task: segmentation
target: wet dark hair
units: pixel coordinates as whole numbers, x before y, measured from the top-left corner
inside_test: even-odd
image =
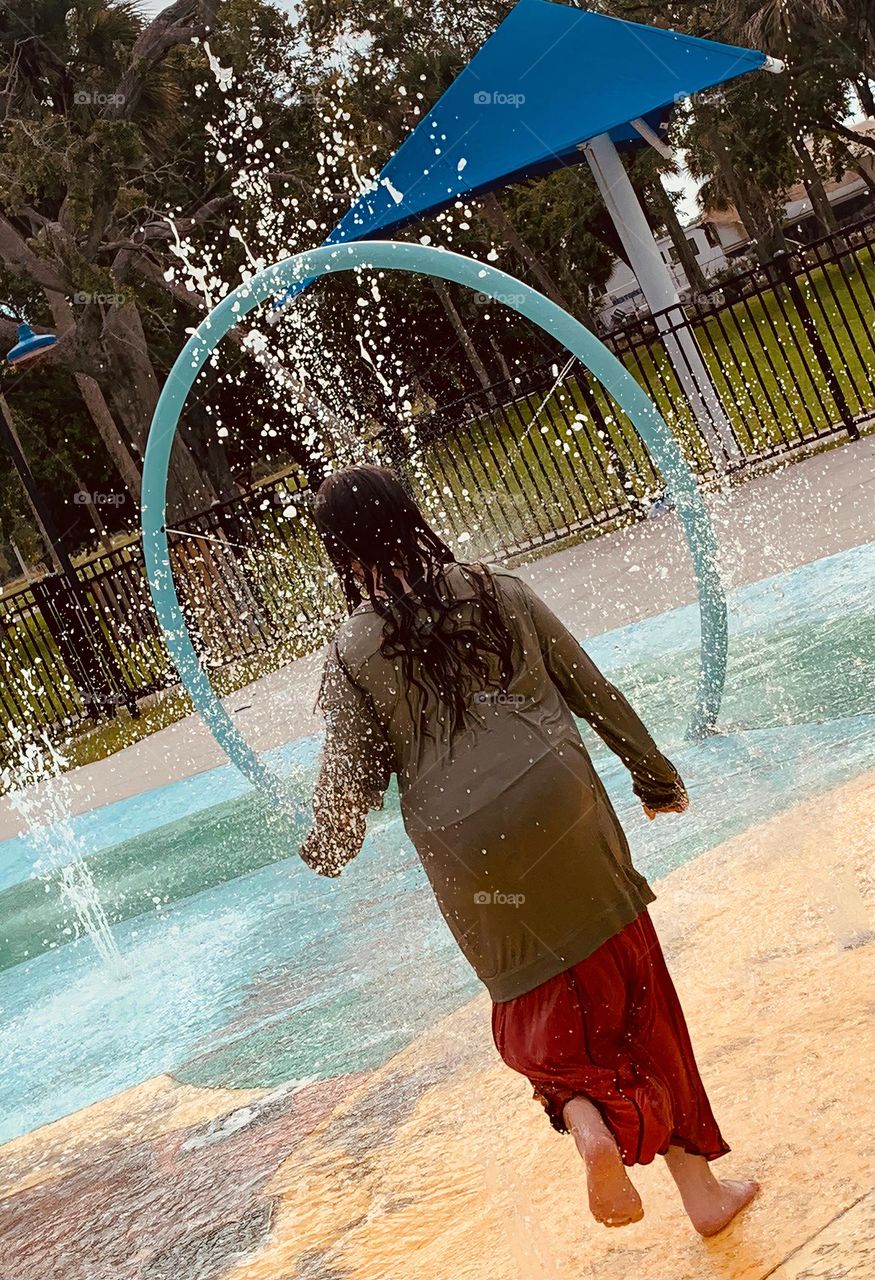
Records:
[[[412,688],[421,694],[419,714],[422,721],[431,696],[448,709],[453,734],[462,728],[472,710],[472,693],[487,686],[505,691],[513,670],[513,638],[499,607],[491,574],[482,564],[459,564],[445,542],[437,535],[394,471],[374,465],[348,466],[324,479],[312,505],[315,523],[342,584],[350,613],[366,599],[384,621],[381,653],[388,658],[400,658],[408,704]],[[446,567],[456,564],[465,575],[478,606],[469,621],[444,580]],[[372,573],[356,576],[354,561],[375,572],[382,595],[375,591]],[[402,574],[411,590],[404,589]]]

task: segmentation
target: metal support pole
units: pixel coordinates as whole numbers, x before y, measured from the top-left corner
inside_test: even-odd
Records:
[[[614,144],[608,134],[601,134],[582,146],[597,185],[628,256],[629,262],[652,313],[678,380],[719,469],[743,461],[743,455],[709,374],[694,334],[689,327],[673,277],[660,253],[628,175]]]
[[[57,538],[53,536],[53,524],[51,516],[42,499],[20,444],[10,407],[4,395],[0,394],[0,440],[4,444],[17,472],[42,539],[55,571],[62,574],[67,573],[63,558],[65,553]]]

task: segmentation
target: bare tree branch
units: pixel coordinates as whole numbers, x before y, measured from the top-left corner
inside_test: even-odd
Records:
[[[833,134],[848,142],[861,145],[869,150],[875,151],[875,137],[867,135],[861,132],[857,132],[838,121],[830,119],[825,119],[817,122],[819,127],[825,132]]]
[[[116,258],[113,268],[113,274],[122,279],[131,268],[164,291],[177,302],[191,310],[202,314],[206,312],[206,306],[200,294],[172,281],[166,280],[158,264],[141,253],[132,253],[128,252],[122,262],[122,255]],[[235,327],[227,335],[228,339],[236,345],[241,346],[245,335],[241,329]]]
[[[0,258],[8,268],[16,274],[25,276],[41,287],[63,293],[68,291],[72,282],[60,275],[55,265],[42,258],[31,249],[24,238],[15,227],[4,215],[0,214]]]
[[[102,252],[108,251],[113,252],[124,249],[139,250],[149,243],[156,242],[166,242],[174,237],[174,229],[180,235],[186,235],[197,226],[203,225],[226,209],[238,203],[238,197],[234,195],[225,195],[211,200],[204,204],[191,216],[183,218],[174,218],[171,222],[168,217],[146,223],[137,228],[130,237],[110,242],[100,246]]]
[[[215,18],[215,0],[202,3],[197,0],[176,0],[159,13],[140,33],[132,48],[129,64],[103,109],[101,116],[108,120],[129,118],[133,113],[146,79],[150,73],[177,46],[188,43],[196,36],[203,36]]]

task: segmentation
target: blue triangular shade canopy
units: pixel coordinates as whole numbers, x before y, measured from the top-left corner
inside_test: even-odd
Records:
[[[375,188],[362,196],[329,236],[328,243],[383,236],[429,214],[433,215],[460,198],[471,197],[581,161],[581,143],[607,131],[618,146],[641,140],[629,122],[641,118],[657,130],[680,99],[764,66],[764,53],[629,22],[546,0],[521,0],[382,169]]]

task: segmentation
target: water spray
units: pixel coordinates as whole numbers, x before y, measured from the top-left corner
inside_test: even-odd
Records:
[[[198,326],[171,369],[155,410],[144,457],[142,488],[144,557],[154,606],[169,652],[194,705],[228,758],[283,812],[294,818],[297,810],[281,778],[266,766],[239,732],[217,696],[196,654],[173,582],[167,542],[166,495],[170,454],[185,400],[198,375],[222,338],[256,307],[320,277],[357,269],[392,269],[431,276],[476,289],[499,301],[513,294],[512,308],[562,343],[595,376],[629,418],[659,468],[686,535],[698,589],[701,623],[700,672],[689,731],[690,738],[699,739],[714,731],[725,679],[728,641],[726,601],[718,571],[716,537],[694,477],[663,417],[621,362],[577,320],[539,292],[494,267],[456,253],[420,244],[385,241],[369,241],[325,246],[291,256],[259,272],[225,297]]]

